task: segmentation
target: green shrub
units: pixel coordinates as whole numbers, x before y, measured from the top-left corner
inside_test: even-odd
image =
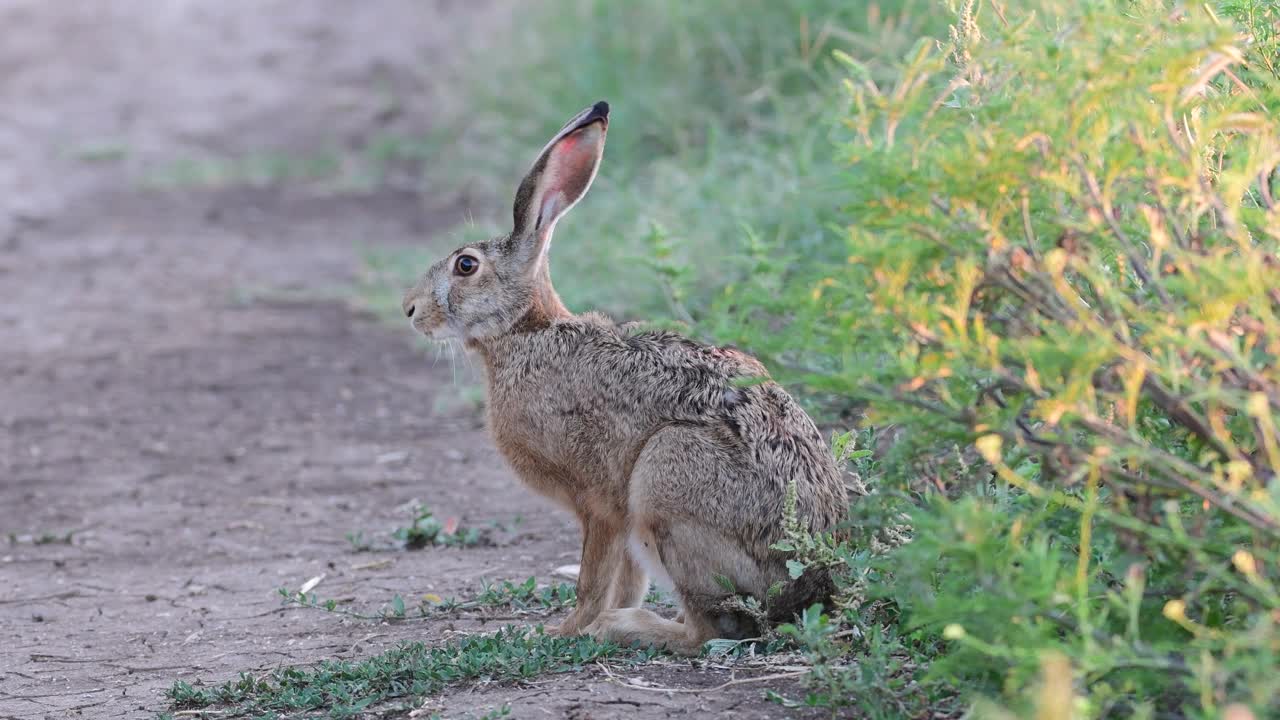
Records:
[[[876,474],[883,503],[906,494],[922,499],[909,513],[914,540],[874,562],[884,581],[852,623],[889,621],[916,640],[949,640],[927,677],[1003,698],[1024,718],[1039,695],[1044,717],[1217,717],[1228,703],[1243,703],[1264,717],[1280,711],[1280,276],[1279,82],[1275,63],[1280,15],[1272,3],[1224,2],[1216,15],[1208,6],[1150,2],[1031,0],[976,8],[963,2],[947,42],[922,42],[892,79],[872,77],[850,58],[845,89],[847,141],[843,143],[841,262],[800,262],[718,300],[720,309],[738,308],[739,325],[723,330],[818,390],[854,403],[869,402],[868,421],[900,437]]]

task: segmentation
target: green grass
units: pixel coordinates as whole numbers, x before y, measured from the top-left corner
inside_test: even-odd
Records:
[[[175,711],[207,709],[215,717],[314,717],[351,718],[373,709],[414,708],[428,697],[446,689],[474,682],[512,682],[554,673],[571,672],[605,659],[614,662],[643,662],[650,654],[584,638],[554,638],[535,630],[508,627],[491,634],[468,636],[435,648],[423,643],[410,643],[359,661],[326,661],[310,667],[286,667],[259,677],[245,672],[236,680],[212,686],[178,680],[166,693]]]
[[[177,680],[166,693],[172,708],[160,718],[206,711],[209,717],[252,717],[263,718],[316,717],[345,718],[372,712],[396,714],[419,706],[436,694],[472,683],[518,682],[541,676],[577,671],[602,662],[615,666],[640,666],[657,656],[656,650],[623,647],[586,638],[552,638],[539,627],[507,626],[495,633],[467,636],[435,647],[422,643],[408,643],[368,658],[352,661],[327,661],[311,666],[284,667],[265,673],[243,673],[233,681],[210,685],[197,680]],[[532,620],[574,607],[576,599],[574,584],[564,583],[540,586],[532,576],[522,582],[505,581],[483,584],[478,594],[465,600],[426,595],[416,608],[408,608],[400,595],[375,613],[356,612],[333,600],[280,588],[283,604],[319,610],[357,620],[383,622],[461,618],[487,620],[520,618]],[[790,648],[788,640],[778,635],[762,643],[723,641],[708,642],[707,655],[720,663],[744,660],[761,665],[760,658]],[[650,591],[645,602],[671,609],[669,598]],[[504,717],[508,711],[497,709],[491,717]],[[794,702],[777,696],[778,703]]]
[[[571,583],[559,583],[542,587],[538,586],[533,576],[522,582],[503,581],[496,584],[484,583],[481,593],[471,600],[460,601],[455,598],[446,598],[432,604],[437,612],[457,612],[478,609],[509,609],[527,612],[550,612],[573,607],[576,603],[576,586]]]

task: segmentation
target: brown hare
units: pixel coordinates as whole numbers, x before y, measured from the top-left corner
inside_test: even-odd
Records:
[[[609,106],[602,101],[576,115],[543,148],[515,194],[513,231],[506,236],[459,248],[435,264],[404,297],[403,310],[417,330],[434,338],[458,338],[482,358],[487,380],[488,426],[501,453],[525,483],[575,514],[584,530],[576,609],[552,632],[658,646],[682,654],[696,654],[708,639],[749,637],[759,630],[747,614],[726,609],[731,594],[749,595],[764,602],[771,586],[787,578],[786,555],[769,547],[780,538],[787,486],[795,481],[798,511],[813,532],[832,529],[845,513],[847,490],[816,425],[755,359],[735,350],[707,346],[673,333],[627,329],[594,312],[575,316],[564,307],[551,282],[548,253],[555,224],[586,194],[601,162],[609,120]],[[675,592],[682,614],[672,621],[639,607],[651,578]],[[826,599],[811,587],[808,596],[792,597],[792,607]]]

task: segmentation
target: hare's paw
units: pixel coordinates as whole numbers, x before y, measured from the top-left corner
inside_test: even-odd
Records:
[[[708,627],[696,628],[689,624],[667,620],[644,608],[621,608],[603,612],[585,629],[585,633],[599,641],[610,641],[625,647],[644,647],[653,646],[682,655],[695,655],[700,652],[702,643],[713,636],[714,632]]]
[[[605,610],[582,630],[582,634],[589,636],[598,641],[604,641],[617,640],[617,634],[615,630],[622,621],[627,609]]]
[[[565,626],[561,624],[559,625],[544,625],[542,629],[544,634],[550,637],[567,637],[572,636],[576,633],[569,633],[564,631]]]
[[[567,616],[564,621],[557,625],[548,625],[544,626],[544,633],[550,636],[557,637],[575,637],[584,634],[583,629],[583,625],[578,612],[574,611]]]

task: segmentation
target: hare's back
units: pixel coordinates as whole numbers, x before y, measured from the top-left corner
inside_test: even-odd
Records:
[[[583,357],[591,368],[578,377],[594,376],[601,379],[595,387],[607,397],[627,396],[628,400],[613,406],[630,405],[634,412],[626,420],[647,437],[660,428],[672,424],[698,430],[700,442],[715,441],[717,458],[728,465],[733,487],[720,488],[731,494],[749,495],[772,511],[763,514],[776,516],[789,483],[795,481],[801,513],[811,518],[817,527],[830,527],[844,510],[844,487],[829,450],[813,420],[783,388],[771,380],[761,362],[739,350],[700,343],[675,333],[660,331],[631,332],[615,327],[595,335]]]

